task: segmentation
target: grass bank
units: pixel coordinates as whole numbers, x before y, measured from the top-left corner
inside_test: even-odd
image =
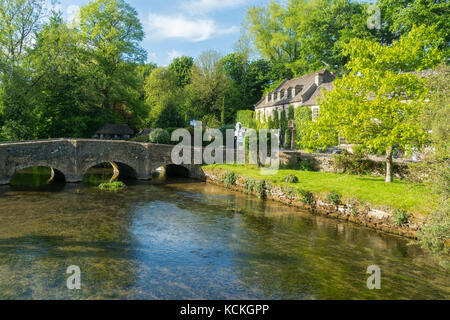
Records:
[[[215,165],[203,166],[205,172],[209,171],[218,173],[223,172],[233,172],[243,178],[252,178],[256,180],[264,180],[268,181],[273,185],[290,189],[296,191],[308,191],[314,194],[315,198],[326,200],[329,194],[333,192],[339,193],[342,197],[343,202],[355,199],[360,203],[364,203],[373,208],[390,211],[397,209],[405,210],[410,214],[416,216],[425,216],[429,214],[437,202],[437,198],[433,195],[429,189],[423,185],[410,183],[398,180],[390,184],[385,183],[383,177],[361,176],[323,172],[317,172],[290,170],[280,170],[274,175],[262,175],[258,167],[249,165]],[[293,175],[298,178],[298,183],[289,183],[285,182],[286,176]]]

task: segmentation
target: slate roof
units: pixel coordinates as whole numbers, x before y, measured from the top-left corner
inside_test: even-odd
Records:
[[[335,75],[327,70],[320,70],[320,71],[305,75],[294,79],[286,80],[282,83],[274,90],[270,94],[291,88],[292,88],[293,93],[291,97],[285,96],[279,100],[266,102],[266,95],[255,105],[256,109],[302,102],[302,105],[315,105],[315,99],[319,98],[320,99],[322,95],[322,89],[328,90],[332,89],[332,83],[335,79]],[[322,83],[318,88],[315,83],[316,75],[319,74],[322,76]],[[300,91],[295,94],[295,88],[300,87]],[[314,101],[310,99],[314,97]]]

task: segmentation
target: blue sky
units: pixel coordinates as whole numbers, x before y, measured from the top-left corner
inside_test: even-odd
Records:
[[[214,49],[225,55],[233,51],[234,45],[239,38],[241,25],[245,17],[247,9],[254,5],[264,5],[269,0],[168,0],[164,1],[158,0],[128,0],[127,2],[137,10],[145,31],[146,37],[142,45],[148,52],[148,60],[159,65],[168,65],[174,57],[185,55],[196,57],[205,50]],[[87,4],[90,0],[60,0],[59,5],[66,18],[70,19],[80,6]]]

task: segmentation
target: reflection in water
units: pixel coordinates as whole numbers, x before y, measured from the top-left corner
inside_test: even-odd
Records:
[[[0,298],[56,299],[60,298],[77,299],[240,299],[245,298],[282,299],[369,299],[410,298],[441,299],[450,298],[448,276],[433,259],[415,246],[408,246],[406,240],[342,222],[316,216],[269,201],[263,201],[218,187],[188,180],[170,180],[163,184],[140,183],[129,186],[126,192],[108,193],[88,185],[66,185],[53,193],[48,190],[22,190],[0,187]],[[66,268],[71,265],[78,265],[82,272],[82,291],[69,291],[66,287]],[[382,290],[372,292],[366,288],[367,267],[374,264],[380,266],[382,273]]]

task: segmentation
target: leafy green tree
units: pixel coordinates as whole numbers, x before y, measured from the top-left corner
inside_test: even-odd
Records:
[[[350,141],[364,146],[377,153],[386,152],[386,182],[393,182],[392,166],[394,149],[405,149],[424,144],[427,134],[416,120],[420,112],[423,101],[427,100],[426,80],[420,78],[414,74],[405,72],[431,68],[441,61],[443,54],[438,49],[440,39],[432,27],[413,27],[409,34],[402,37],[390,46],[384,46],[374,41],[355,39],[351,40],[346,48],[346,52],[351,58],[347,65],[350,73],[335,81],[335,89],[326,94],[324,99],[321,103],[321,113],[317,121],[312,123],[308,132],[303,141],[310,149],[323,148],[335,144],[338,135],[346,138]]]
[[[330,69],[340,70],[345,64],[346,58],[342,53],[342,45],[354,37],[372,39],[377,36],[375,31],[368,30],[366,26],[368,16],[366,12],[367,5],[356,1],[340,0],[289,0],[285,5],[272,0],[266,7],[253,7],[248,10],[244,28],[247,32],[244,37],[250,38],[261,56],[271,61],[285,66],[291,70],[293,74],[297,76],[323,68],[327,63]],[[279,78],[273,80],[283,80]]]
[[[437,33],[446,40],[442,44],[442,48],[447,50],[447,58],[448,56],[448,45],[450,42],[450,2],[445,0],[379,0],[377,4],[381,9],[383,22],[385,33],[391,36],[384,41],[390,43],[394,40],[398,40],[401,35],[406,34],[411,31],[414,25],[424,25],[434,27]]]
[[[84,50],[86,65],[86,71],[90,73],[92,78],[92,84],[99,94],[99,105],[109,111],[117,113],[126,117],[129,112],[133,113],[138,108],[143,106],[139,104],[139,93],[136,89],[138,81],[135,73],[136,69],[135,63],[143,63],[146,58],[146,51],[139,46],[144,37],[142,25],[135,9],[122,0],[95,0],[80,9],[80,23],[78,28],[81,44]]]
[[[231,105],[227,104],[231,89],[231,84],[223,69],[223,66],[221,61],[222,57],[215,51],[211,50],[201,54],[195,62],[192,71],[190,84],[186,86],[186,90],[187,102],[185,108],[190,111],[192,116],[201,119],[206,115],[214,117],[216,120],[220,118],[225,96],[225,107],[227,112]]]
[[[168,68],[173,71],[177,76],[177,85],[180,87],[185,87],[190,81],[190,77],[192,68],[194,61],[195,60],[191,57],[183,56],[184,57],[175,58],[171,63]]]
[[[450,168],[449,164],[450,152],[450,139],[449,134],[450,120],[448,116],[450,112],[450,97],[448,93],[448,89],[450,85],[450,68],[443,64],[436,69],[435,74],[431,76],[429,83],[432,94],[429,102],[424,104],[419,119],[426,131],[431,131],[430,142],[433,152],[430,160],[425,164],[431,171],[431,177],[430,181],[432,188],[439,197],[439,201],[434,212],[432,213],[423,229],[418,234],[421,245],[427,250],[441,258],[442,262],[446,267],[450,267],[450,251],[448,246],[448,242],[450,238]]]
[[[149,127],[154,127],[164,128],[182,126],[184,123],[179,107],[183,102],[183,89],[178,86],[178,78],[175,72],[169,68],[160,67],[153,70],[150,76],[146,81],[145,85],[146,97],[146,101],[150,108],[150,112],[146,122]]]
[[[40,0],[0,0],[0,87],[0,121],[3,139],[12,140],[32,139],[34,135],[33,127],[36,120],[33,114],[33,101],[30,90],[30,83],[32,87],[34,82],[30,82],[31,75],[29,50],[35,40],[35,35],[40,29],[42,24],[42,20],[46,13],[44,6],[46,1]]]

